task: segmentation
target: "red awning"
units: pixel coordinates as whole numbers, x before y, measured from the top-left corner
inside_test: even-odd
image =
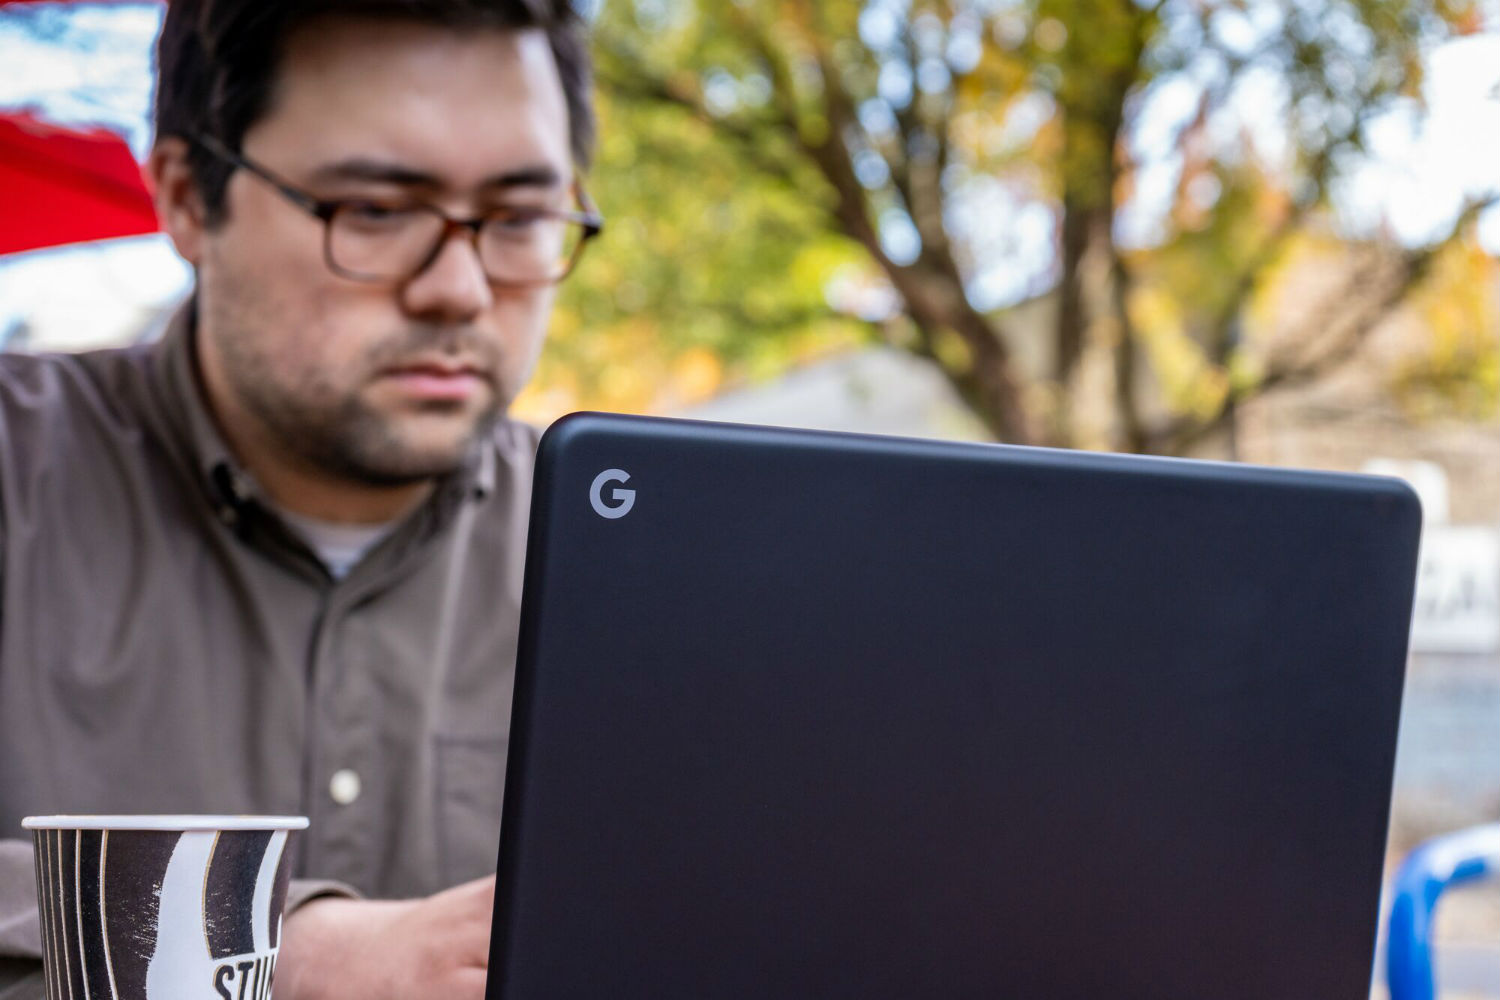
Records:
[[[0,254],[77,242],[150,233],[158,229],[152,202],[133,154],[120,136],[105,129],[76,131],[42,122],[27,114],[0,115]]]
[[[25,113],[0,113],[0,254],[84,241],[143,234],[157,231],[155,213],[138,165],[122,137],[103,129],[77,131],[45,123]],[[0,7],[34,2],[38,0],[0,0]]]

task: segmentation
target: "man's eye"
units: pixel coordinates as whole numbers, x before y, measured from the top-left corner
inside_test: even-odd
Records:
[[[506,208],[484,219],[484,233],[492,240],[503,240],[509,243],[534,243],[539,240],[546,240],[559,225],[554,215],[539,208]]]
[[[345,204],[340,211],[340,220],[348,225],[371,229],[382,229],[398,227],[409,224],[422,215],[421,210],[408,206],[358,202]]]
[[[542,210],[522,208],[509,208],[489,216],[488,224],[504,230],[523,231],[536,227],[548,219],[548,214]]]

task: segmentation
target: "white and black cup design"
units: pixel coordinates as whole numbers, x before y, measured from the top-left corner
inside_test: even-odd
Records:
[[[48,1000],[267,1000],[271,996],[283,911],[290,875],[286,843],[290,831],[306,827],[306,819],[291,817],[46,817],[22,821],[33,832]]]

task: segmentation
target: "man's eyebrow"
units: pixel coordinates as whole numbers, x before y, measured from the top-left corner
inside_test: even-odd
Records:
[[[313,172],[310,179],[315,182],[360,181],[390,184],[398,186],[432,189],[443,189],[447,182],[437,175],[392,162],[362,158],[355,158],[324,165]],[[480,189],[505,189],[519,187],[539,187],[552,188],[563,186],[563,178],[553,166],[540,164],[521,167],[494,175],[481,182]]]
[[[360,181],[379,182],[403,186],[436,188],[442,186],[441,180],[434,175],[393,162],[361,158],[353,158],[322,165],[309,176],[313,182],[348,181]]]
[[[534,165],[520,168],[490,177],[480,185],[482,189],[525,187],[556,188],[565,185],[565,178],[551,165]]]

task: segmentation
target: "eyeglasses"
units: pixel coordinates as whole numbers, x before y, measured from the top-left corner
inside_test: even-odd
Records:
[[[433,263],[456,232],[466,232],[490,283],[501,286],[523,287],[556,283],[572,272],[587,242],[602,231],[603,221],[579,183],[573,187],[580,211],[566,211],[526,206],[501,207],[469,219],[453,218],[435,206],[413,200],[321,199],[287,182],[271,170],[229,149],[213,136],[193,135],[194,141],[212,155],[265,181],[292,203],[323,222],[324,228],[324,258],[330,270],[343,277],[361,282],[398,283],[414,278]]]

